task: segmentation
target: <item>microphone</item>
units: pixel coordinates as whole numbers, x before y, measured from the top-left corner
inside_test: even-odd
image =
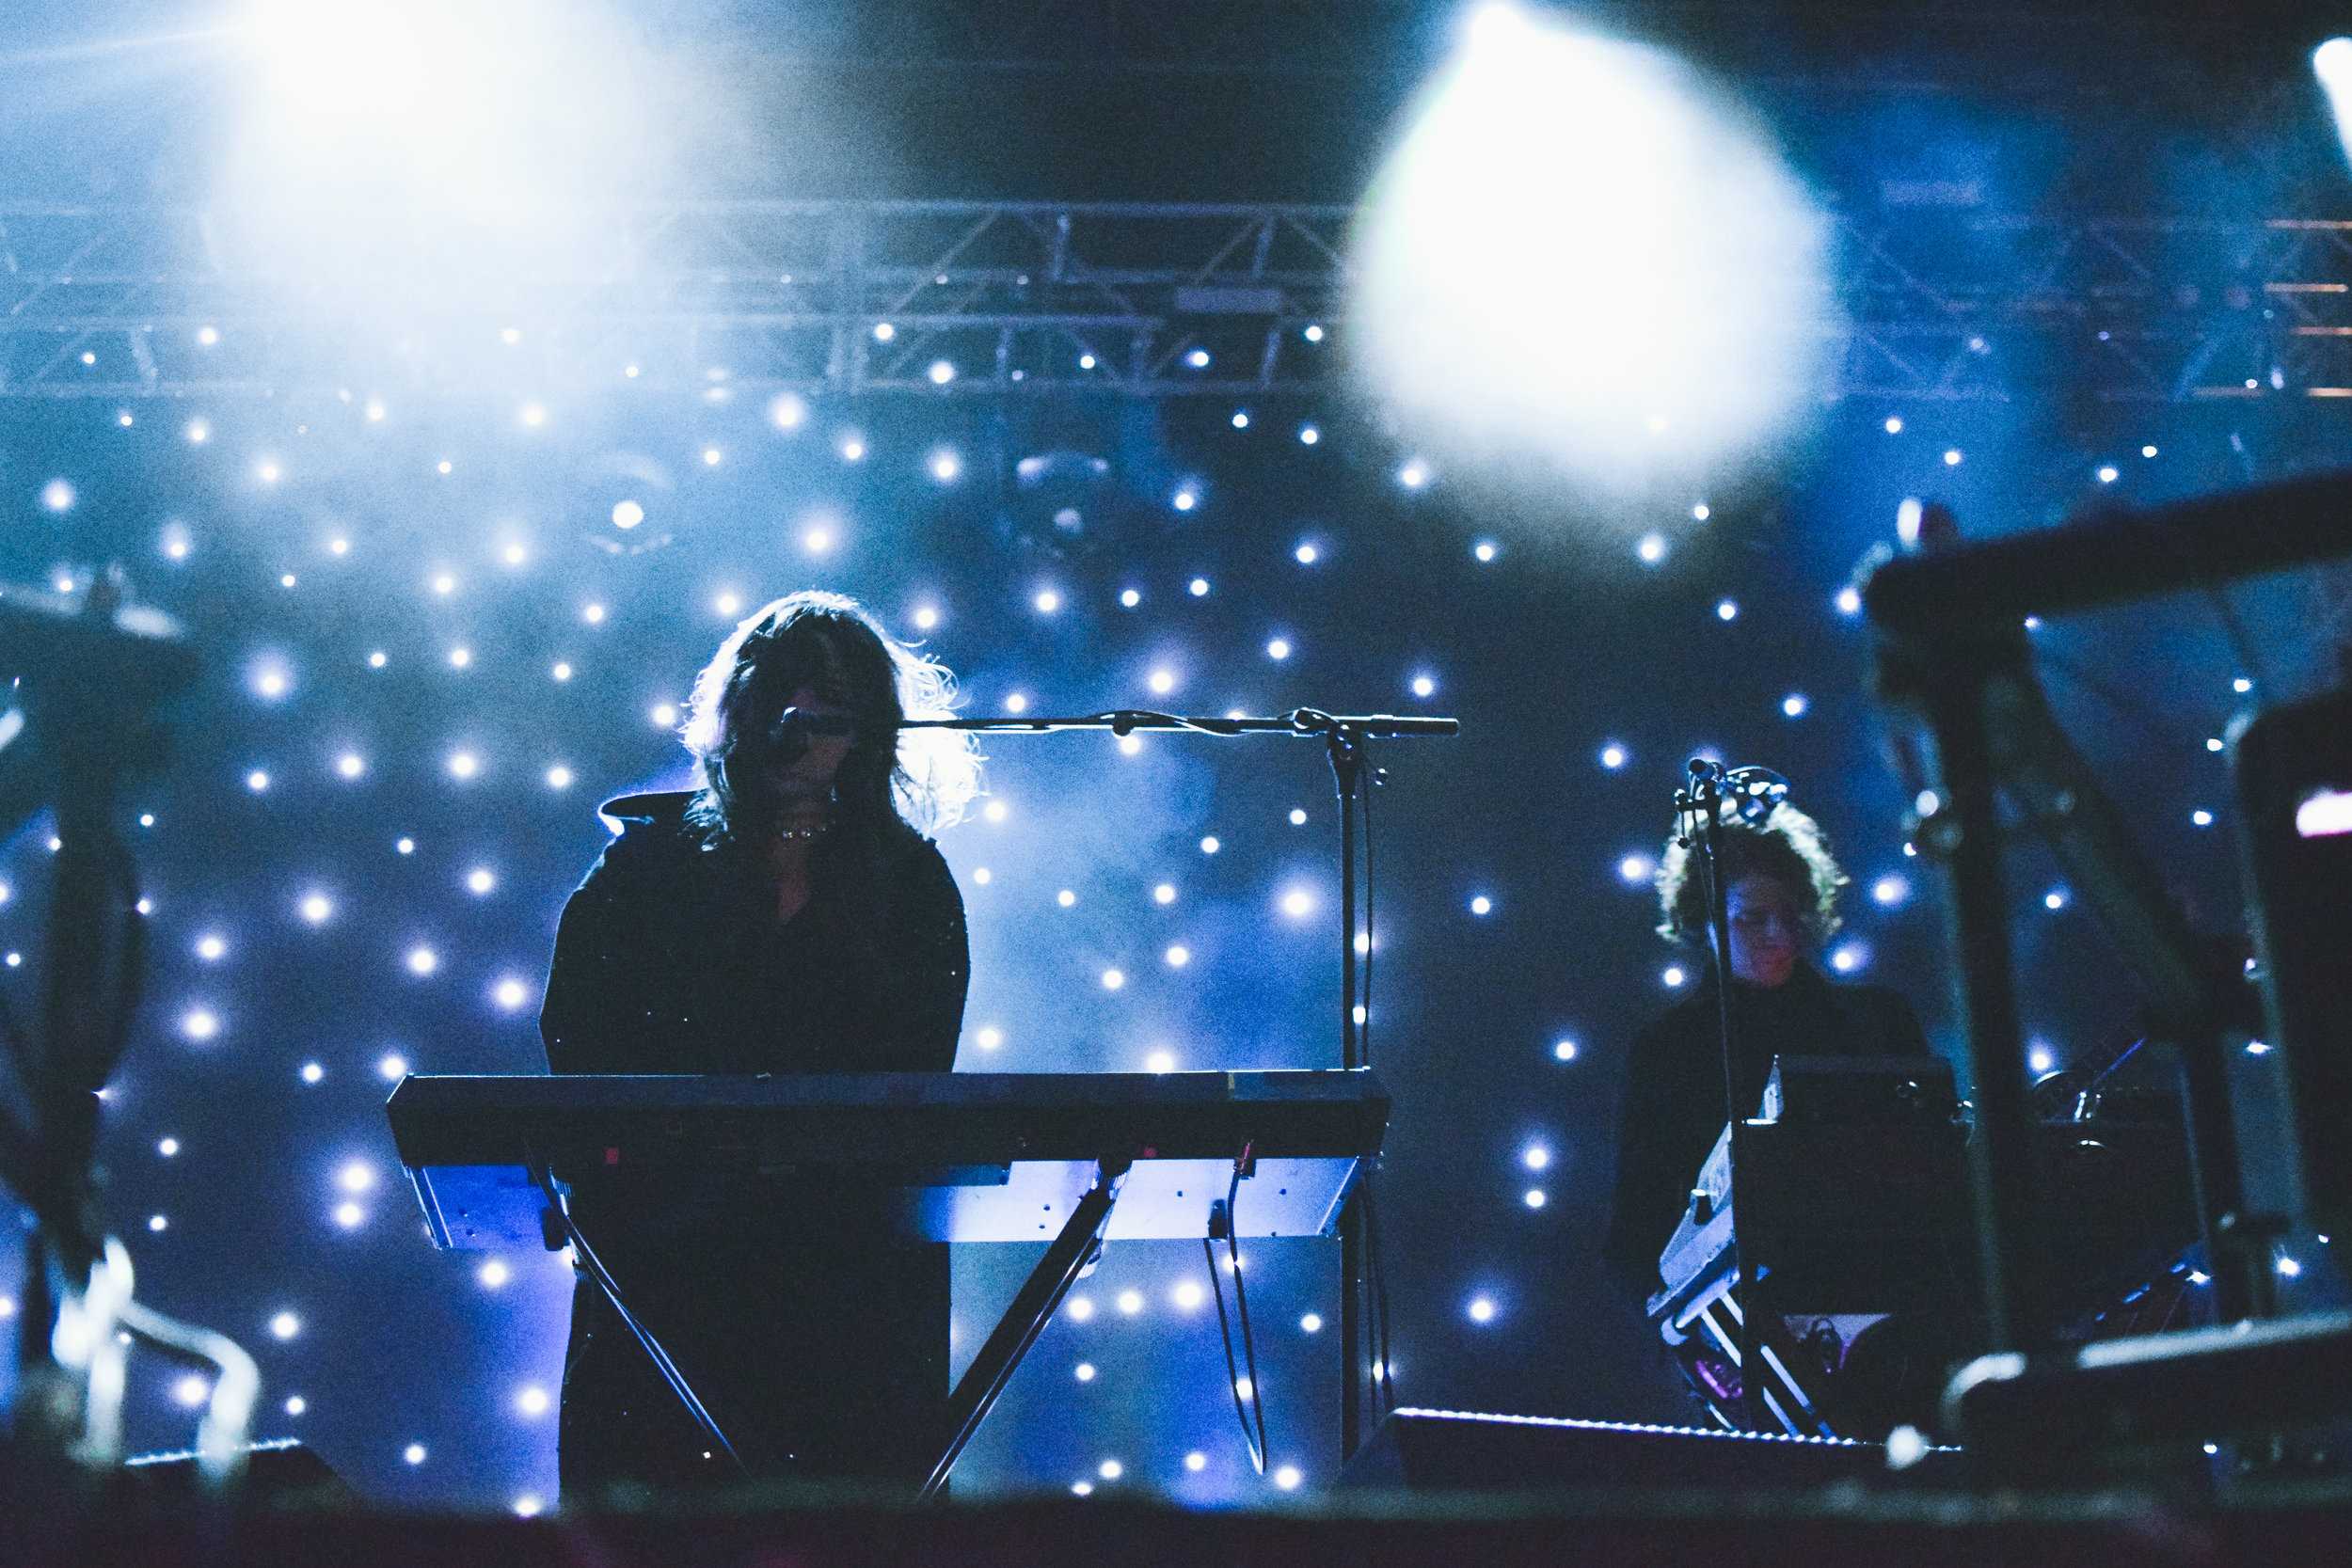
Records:
[[[1711,783],[1722,797],[1732,801],[1740,819],[1750,823],[1760,823],[1789,793],[1790,786],[1786,777],[1771,769],[1756,766],[1728,768],[1705,757],[1692,757],[1686,768],[1694,784]]]
[[[771,742],[795,748],[804,747],[810,739],[819,736],[854,737],[858,727],[854,719],[847,714],[822,713],[787,705],[769,728],[766,736]]]

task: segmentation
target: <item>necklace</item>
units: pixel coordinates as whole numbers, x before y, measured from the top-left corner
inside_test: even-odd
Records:
[[[773,836],[787,842],[812,841],[822,836],[830,831],[830,823],[810,828],[777,828]]]

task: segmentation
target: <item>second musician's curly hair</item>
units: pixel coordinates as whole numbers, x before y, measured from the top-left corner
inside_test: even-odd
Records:
[[[1838,895],[1849,880],[1833,855],[1818,821],[1786,801],[1776,805],[1759,825],[1734,818],[1724,823],[1723,877],[1726,887],[1753,874],[1769,877],[1788,888],[1803,911],[1805,932],[1815,943],[1825,942],[1842,924],[1836,910]],[[1706,880],[1695,862],[1696,854],[1670,838],[1662,854],[1655,880],[1662,917],[1656,929],[1670,940],[1707,947],[1709,914]]]

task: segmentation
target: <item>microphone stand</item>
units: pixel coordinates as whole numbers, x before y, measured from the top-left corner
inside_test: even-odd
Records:
[[[1343,996],[1341,1040],[1343,1070],[1368,1068],[1368,1033],[1356,1018],[1359,983],[1356,816],[1368,766],[1367,742],[1374,738],[1450,736],[1460,733],[1458,720],[1379,715],[1338,716],[1304,706],[1278,716],[1209,718],[1179,716],[1146,710],[1119,710],[1089,716],[907,721],[903,728],[932,728],[982,733],[1040,734],[1076,730],[1106,730],[1120,736],[1143,731],[1178,731],[1224,736],[1271,735],[1324,738],[1341,808]],[[1365,1171],[1343,1205],[1338,1226],[1342,1253],[1341,1353],[1345,1371],[1342,1391],[1341,1460],[1343,1465],[1359,1447],[1362,1418],[1364,1302],[1369,1259],[1361,1195],[1371,1175]],[[1375,1367],[1374,1384],[1386,1384],[1387,1367]],[[1385,770],[1371,768],[1372,783],[1384,783]]]
[[[1763,1432],[1777,1422],[1767,1404],[1760,1355],[1769,1294],[1760,1277],[1750,1277],[1739,1226],[1747,1113],[1740,1101],[1732,1000],[1732,976],[1726,888],[1722,867],[1724,809],[1736,794],[1736,808],[1743,816],[1759,806],[1766,811],[1787,793],[1786,781],[1759,768],[1730,771],[1701,757],[1687,764],[1691,783],[1675,793],[1676,838],[1688,850],[1695,850],[1707,889],[1710,947],[1714,961],[1719,1034],[1727,1128],[1728,1190],[1734,1216],[1728,1249],[1730,1275],[1739,1289],[1740,1308],[1733,1322],[1732,1349],[1740,1372],[1741,1403],[1750,1430]]]

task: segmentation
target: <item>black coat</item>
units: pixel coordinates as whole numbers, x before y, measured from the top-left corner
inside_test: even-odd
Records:
[[[539,1023],[553,1072],[771,1073],[951,1070],[969,978],[962,899],[936,846],[907,829],[863,847],[830,839],[820,846],[817,892],[788,924],[777,925],[772,887],[740,849],[709,847],[683,819],[685,793],[623,797],[601,809],[626,825],[564,906]],[[855,1190],[806,1172],[786,1177],[580,1179],[572,1212],[635,1312],[655,1332],[755,1473],[914,1478],[935,1440],[947,1386],[948,1279],[946,1248],[896,1234],[898,1195]],[[659,1483],[727,1479],[695,1427],[590,1280],[576,1289],[558,1450],[566,1491],[632,1479]]]
[[[1690,995],[1637,1034],[1629,1055],[1619,1114],[1615,1196],[1603,1256],[1626,1287],[1645,1297],[1661,1287],[1657,1261],[1686,1209],[1693,1180],[1726,1121],[1717,993],[1711,974]],[[1735,981],[1732,992],[1739,1067],[1737,1090],[1742,1115],[1755,1115],[1774,1057],[1784,1054],[1891,1056],[1931,1054],[1916,1015],[1900,993],[1881,986],[1833,984],[1808,964],[1800,964],[1787,984],[1769,990]]]

